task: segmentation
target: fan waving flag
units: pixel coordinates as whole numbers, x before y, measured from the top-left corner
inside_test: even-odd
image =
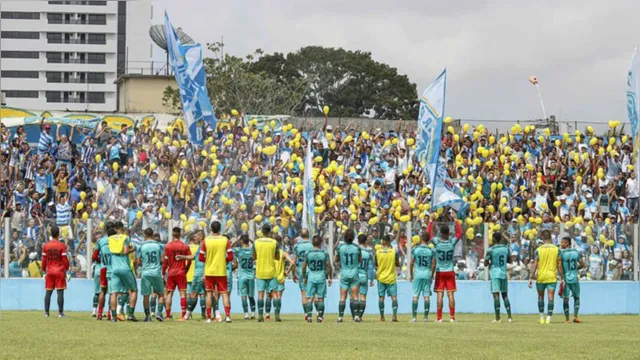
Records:
[[[640,94],[640,60],[638,57],[638,47],[636,47],[633,54],[631,64],[628,73],[627,88],[627,106],[628,116],[631,127],[631,133],[633,141],[633,158],[634,170],[636,174],[636,179],[640,179],[640,156],[638,156],[638,149],[640,146],[639,127],[638,115],[640,112],[640,104],[639,100]]]
[[[311,147],[311,138],[308,139],[304,167],[304,175],[303,179],[304,189],[304,196],[303,203],[304,201],[302,220],[302,228],[309,230],[309,238],[313,238],[315,231],[315,207],[314,192],[313,167]]]
[[[167,13],[165,11],[165,32],[167,43],[167,49],[171,67],[172,67],[176,81],[179,87],[185,124],[188,130],[189,139],[193,144],[201,145],[203,141],[203,130],[206,124],[215,130],[217,119],[212,108],[206,87],[206,77],[203,65],[202,56],[202,49],[200,44],[182,44],[179,39],[170,21]]]

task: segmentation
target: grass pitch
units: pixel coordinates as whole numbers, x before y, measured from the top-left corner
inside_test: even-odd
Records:
[[[640,316],[585,316],[582,324],[563,324],[563,314],[556,315],[550,325],[540,325],[536,315],[514,316],[515,323],[491,324],[492,315],[458,314],[458,323],[409,323],[410,316],[400,316],[399,323],[379,322],[376,314],[365,314],[365,321],[359,324],[349,321],[338,325],[335,314],[328,314],[324,324],[306,324],[301,316],[285,315],[282,323],[246,321],[236,315],[233,324],[216,323],[206,324],[199,320],[188,322],[118,323],[98,322],[87,313],[68,313],[66,319],[56,318],[54,309],[51,318],[44,318],[42,312],[0,312],[0,358],[95,359],[136,358],[188,359],[192,358],[249,359],[398,359],[438,358],[457,359],[550,359],[554,358],[629,359],[640,359]]]

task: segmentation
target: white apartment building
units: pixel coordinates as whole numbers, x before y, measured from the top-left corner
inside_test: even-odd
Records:
[[[115,81],[118,76],[128,72],[133,68],[147,68],[152,58],[152,42],[148,34],[153,15],[152,0],[118,1],[50,1],[0,0],[0,88],[7,106],[27,109],[73,111],[107,112],[116,111],[118,94]]]

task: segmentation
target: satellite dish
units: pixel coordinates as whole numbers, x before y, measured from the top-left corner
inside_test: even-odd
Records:
[[[165,25],[152,25],[149,30],[149,34],[154,43],[164,50],[167,51],[167,43],[165,33]],[[195,44],[195,41],[180,28],[179,27],[176,31],[178,37],[182,44]]]

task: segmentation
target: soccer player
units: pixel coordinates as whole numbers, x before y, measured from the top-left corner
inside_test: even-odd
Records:
[[[312,243],[313,249],[305,252],[305,257],[302,264],[301,277],[304,281],[306,288],[305,292],[308,297],[305,304],[306,322],[312,323],[313,300],[316,298],[315,305],[318,315],[317,320],[320,324],[324,319],[324,299],[326,295],[327,281],[330,287],[332,283],[332,271],[329,254],[325,251],[321,250],[322,240],[321,236],[315,235]]]
[[[423,294],[424,306],[424,313],[423,322],[427,322],[430,308],[430,302],[432,275],[435,270],[435,255],[433,251],[428,245],[430,236],[428,232],[424,232],[421,238],[421,243],[416,247],[412,249],[410,267],[410,276],[409,280],[412,281],[413,290],[412,309],[412,322],[416,322],[419,296]]]
[[[275,239],[270,237],[272,227],[268,224],[264,224],[261,230],[263,237],[255,239],[253,257],[256,262],[256,280],[258,291],[258,322],[264,322],[263,313],[265,293],[267,294],[267,301],[274,297],[277,286],[276,259],[279,259],[279,248]]]
[[[456,244],[460,239],[455,236],[450,236],[449,224],[442,224],[440,228],[439,236],[434,237],[432,241],[435,247],[436,259],[436,273],[434,290],[437,294],[437,322],[442,323],[442,314],[444,293],[446,290],[449,303],[450,317],[450,322],[455,322],[455,300],[454,293],[457,289],[455,279],[453,255]]]
[[[359,272],[359,265],[362,258],[361,251],[358,245],[354,244],[355,232],[351,229],[347,229],[343,235],[344,243],[338,246],[335,257],[334,262],[339,264],[340,272],[340,291],[339,312],[337,322],[343,322],[343,317],[346,306],[347,293],[349,293],[350,299],[350,308],[354,322],[360,322],[359,311],[359,285],[360,281]]]
[[[385,304],[384,305],[385,296],[390,296],[392,300],[393,317],[392,321],[397,323],[397,312],[398,306],[397,297],[396,268],[399,267],[399,258],[395,250],[391,244],[391,239],[388,235],[384,235],[382,239],[382,244],[376,251],[375,258],[375,265],[377,269],[378,291],[379,301],[380,321],[385,322],[384,312]]]
[[[200,248],[200,261],[204,262],[205,290],[207,295],[206,308],[207,323],[212,323],[211,314],[213,303],[213,292],[221,293],[226,317],[225,320],[228,324],[232,322],[230,315],[230,306],[227,275],[227,263],[233,262],[233,253],[231,249],[229,238],[220,235],[221,225],[219,221],[212,221],[211,226],[212,234],[205,239]]]
[[[278,284],[273,300],[275,319],[276,322],[281,322],[280,315],[281,307],[282,295],[285,289],[285,280],[287,275],[293,270],[295,266],[294,262],[290,256],[286,251],[280,250],[279,252],[279,256],[276,261],[276,272],[277,276]],[[276,236],[275,238],[279,248],[281,248],[282,243],[282,239],[280,236]],[[270,318],[269,313],[269,303],[266,303],[267,307],[266,311],[267,315],[267,320],[271,319]],[[285,260],[290,264],[289,268],[285,270]]]
[[[129,304],[127,321],[138,322],[134,315],[136,300],[137,302],[137,283],[132,271],[129,257],[129,253],[134,252],[134,247],[129,237],[124,234],[124,226],[122,222],[116,222],[114,226],[116,234],[108,236],[108,247],[111,254],[111,277],[110,281],[111,295],[110,301],[112,322],[119,321],[116,316],[117,308],[117,296],[122,295],[129,294]]]
[[[359,317],[362,322],[366,306],[366,300],[368,291],[368,287],[373,287],[374,283],[373,281],[374,277],[373,262],[373,253],[371,249],[367,247],[367,236],[361,233],[358,237],[358,241],[361,251],[361,260],[359,266]]]
[[[563,308],[565,316],[565,324],[570,322],[569,302],[570,292],[574,299],[574,323],[581,323],[581,321],[578,317],[578,315],[580,304],[580,288],[578,271],[585,266],[580,253],[577,249],[573,249],[569,248],[571,244],[571,237],[563,237],[561,243],[561,248],[560,255],[564,277],[565,285],[563,293],[559,295],[563,296]]]
[[[535,250],[534,271],[529,281],[529,286],[531,289],[533,279],[536,278],[536,287],[538,295],[538,305],[540,316],[539,324],[550,324],[554,306],[554,293],[556,288],[558,272],[560,274],[561,286],[564,286],[564,277],[562,271],[562,263],[559,254],[559,250],[552,242],[551,235],[549,230],[544,230],[540,233],[544,243]],[[548,297],[548,310],[546,322],[544,316],[544,295],[546,289]]]
[[[253,247],[248,235],[243,233],[240,238],[240,248],[234,248],[234,259],[235,265],[238,269],[238,286],[242,302],[245,320],[251,319],[255,319],[255,300],[254,296],[255,290],[255,271],[253,255]],[[251,315],[249,315],[249,305],[251,310]],[[247,297],[249,301],[248,305],[247,301]]]
[[[105,225],[105,235],[97,243],[93,256],[93,260],[100,263],[102,267],[99,276],[101,291],[98,301],[98,311],[97,320],[102,320],[102,310],[104,306],[107,295],[110,295],[109,286],[109,280],[111,277],[111,260],[112,256],[109,250],[108,237],[116,234],[113,222],[107,222]],[[111,320],[111,313],[109,310],[107,313],[108,320]]]
[[[51,240],[44,245],[42,251],[42,268],[44,275],[46,292],[44,301],[45,313],[45,317],[49,317],[50,304],[53,291],[55,289],[57,293],[57,298],[59,318],[65,317],[64,312],[64,291],[66,288],[66,273],[69,268],[69,263],[66,250],[67,250],[66,244],[59,241],[60,231],[58,227],[54,225],[51,228]]]
[[[93,308],[92,317],[97,317],[98,314],[102,315],[103,309],[98,310],[98,305],[100,302],[100,297],[102,294],[102,290],[100,282],[100,275],[102,267],[103,267],[99,260],[99,252],[98,241],[93,246],[94,248],[92,256],[93,268],[93,279],[94,287],[93,304]],[[102,306],[104,306],[104,300],[103,298]],[[98,233],[95,234],[98,235]]]
[[[503,243],[502,234],[499,232],[495,232],[492,238],[494,245],[487,250],[485,258],[485,266],[489,268],[489,272],[491,279],[491,291],[493,295],[494,301],[495,320],[492,322],[497,323],[501,322],[500,313],[500,296],[501,294],[508,317],[508,322],[512,322],[510,302],[508,296],[507,264],[512,262],[509,253],[509,248]]]
[[[305,321],[308,320],[306,315],[307,303],[306,288],[304,284],[304,278],[302,278],[302,263],[304,259],[307,252],[313,249],[313,246],[309,240],[309,233],[308,229],[302,229],[300,234],[300,238],[293,248],[294,257],[296,265],[296,273],[293,280],[298,282],[301,295],[303,310],[305,313]]]
[[[162,245],[153,239],[153,231],[150,227],[144,230],[145,240],[138,250],[137,255],[142,267],[141,278],[141,291],[143,298],[143,305],[145,316],[144,322],[151,322],[150,309],[150,295],[153,293],[157,294],[159,305],[159,310],[157,313],[156,319],[161,322],[164,321],[162,314],[162,309],[164,305],[164,281],[162,276],[163,250]]]
[[[172,319],[171,310],[173,293],[177,286],[180,296],[181,316],[183,319],[186,314],[187,304],[186,297],[187,283],[186,274],[191,264],[191,261],[187,261],[180,257],[192,255],[189,246],[181,240],[181,229],[178,227],[173,227],[172,234],[173,239],[165,246],[164,256],[165,260],[163,263],[162,274],[164,279],[166,275],[165,301],[166,307],[166,319]]]
[[[191,264],[187,273],[187,312],[182,320],[188,320],[190,319],[199,299],[200,299],[201,314],[203,320],[206,320],[206,294],[204,288],[204,264],[196,254],[199,254],[199,249],[205,237],[205,234],[203,230],[197,230],[189,236],[190,242],[189,248],[192,254],[184,259],[188,260],[192,260]]]

